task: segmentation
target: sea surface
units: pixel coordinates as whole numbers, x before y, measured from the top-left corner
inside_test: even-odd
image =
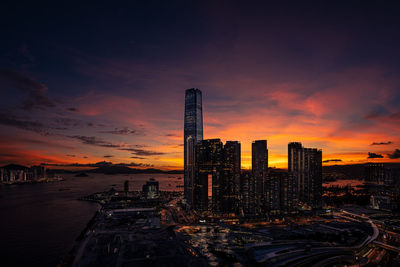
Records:
[[[48,183],[0,186],[0,256],[1,266],[56,266],[72,248],[75,240],[99,207],[96,203],[81,201],[77,198],[97,192],[108,190],[112,187],[118,190],[123,190],[124,181],[129,180],[130,190],[141,190],[142,185],[152,177],[160,182],[160,190],[173,191],[183,191],[176,185],[183,185],[183,175],[155,174],[115,175],[92,174],[88,177],[76,177],[71,174],[62,174],[66,181]]]

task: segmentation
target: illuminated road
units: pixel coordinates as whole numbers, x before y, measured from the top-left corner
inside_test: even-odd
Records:
[[[400,253],[400,248],[398,247],[393,246],[379,241],[374,241],[373,244],[374,244],[385,249],[387,249],[393,251],[397,253]]]
[[[358,245],[353,247],[355,249],[359,249],[366,246],[367,245],[376,240],[376,239],[379,235],[379,230],[378,228],[370,218],[356,214],[345,211],[340,211],[342,212],[335,212],[334,215],[341,218],[354,221],[361,223],[364,222],[368,222],[373,229],[373,233],[372,236],[368,236],[362,243]]]

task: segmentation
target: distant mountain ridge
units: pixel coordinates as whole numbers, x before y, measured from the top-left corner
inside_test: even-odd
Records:
[[[22,165],[14,164],[10,164],[0,167],[8,170],[26,170],[30,168]]]
[[[93,173],[116,174],[133,174],[154,173],[177,174],[183,174],[183,170],[171,170],[167,171],[159,169],[153,168],[142,169],[132,168],[126,166],[116,165],[110,165],[108,166],[101,166],[93,169],[83,170],[75,170],[59,169],[55,169],[47,168],[48,172],[57,173]],[[0,166],[0,168],[11,170],[26,170],[30,168],[22,165],[14,164],[9,164],[4,166]]]
[[[95,168],[86,170],[77,170],[55,169],[48,169],[49,172],[60,173],[64,172],[67,173],[79,173],[83,172],[90,173],[118,174],[139,174],[154,173],[177,174],[182,174],[185,172],[182,170],[171,170],[167,171],[159,169],[153,168],[140,169],[136,168],[131,168],[127,166],[115,165],[106,165]],[[348,165],[337,165],[323,166],[322,168],[324,174],[335,173],[342,173],[345,179],[362,179],[364,175],[364,164],[350,164]],[[0,167],[10,170],[25,170],[30,168],[25,166],[16,164],[11,164]],[[400,168],[400,163],[384,163],[386,167],[391,168]],[[277,170],[285,171],[284,169],[274,169]]]
[[[182,174],[185,172],[182,170],[175,170],[165,171],[160,169],[152,168],[143,169],[131,168],[126,166],[114,165],[108,166],[101,166],[94,169],[86,170],[83,172],[92,173],[117,174],[136,174],[155,173],[178,174]],[[353,164],[349,165],[337,165],[323,166],[323,174],[336,173],[342,173],[345,179],[360,179],[364,178],[364,164]],[[400,163],[384,163],[389,168],[400,168]],[[276,171],[288,171],[283,169],[273,169]],[[79,172],[77,171],[65,171],[68,172]],[[51,170],[54,171],[62,171],[60,170]]]
[[[158,169],[153,168],[141,169],[132,168],[125,166],[104,166],[93,169],[85,171],[88,173],[94,173],[115,174],[133,174],[154,173],[158,173],[177,174],[182,174],[184,170],[175,170],[165,171]]]
[[[323,166],[323,172],[324,174],[333,173],[339,173],[343,174],[345,179],[363,179],[364,177],[364,165],[366,164],[351,164],[349,165],[339,165]],[[400,168],[400,163],[384,163],[385,167],[390,168]]]

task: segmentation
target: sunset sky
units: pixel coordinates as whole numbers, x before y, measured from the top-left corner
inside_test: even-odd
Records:
[[[153,167],[165,169],[183,169],[183,125],[185,88],[199,88],[203,93],[204,138],[220,138],[224,141],[237,139],[242,145],[242,168],[251,167],[251,141],[261,139],[268,139],[270,166],[287,168],[287,143],[293,141],[302,142],[304,146],[322,148],[324,164],[348,164],[369,162],[400,162],[400,23],[399,8],[383,1],[365,2],[334,1],[293,5],[273,5],[262,2],[204,1],[144,1],[136,3],[79,4],[65,3],[39,4],[32,1],[24,4],[4,5],[0,12],[1,37],[0,52],[0,165],[15,163],[28,165],[44,163],[64,167],[74,163],[91,166],[100,161],[123,163],[133,167]]]

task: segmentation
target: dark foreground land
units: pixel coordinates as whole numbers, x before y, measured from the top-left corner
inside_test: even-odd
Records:
[[[197,213],[186,209],[180,192],[161,192],[157,199],[145,199],[141,192],[124,192],[111,190],[89,196],[82,199],[100,203],[102,207],[91,220],[86,228],[78,238],[75,247],[60,265],[65,266],[350,266],[356,264],[362,266],[399,266],[400,238],[399,223],[392,214],[354,206],[347,206],[343,209],[323,211],[312,214],[300,214],[296,216],[262,219],[250,219],[232,216],[223,216],[207,213]]]

